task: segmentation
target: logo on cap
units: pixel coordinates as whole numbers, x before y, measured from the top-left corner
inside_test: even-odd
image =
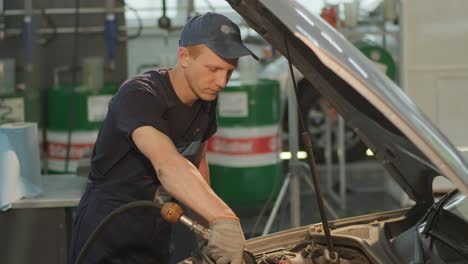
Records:
[[[226,25],[222,25],[220,29],[221,29],[221,33],[222,32],[225,34],[233,34],[238,35],[238,33],[233,27]]]

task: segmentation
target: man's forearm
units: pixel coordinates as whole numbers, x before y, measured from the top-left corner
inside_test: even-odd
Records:
[[[157,171],[158,177],[165,189],[175,198],[199,214],[209,222],[221,217],[230,217],[235,218],[235,214],[233,212],[213,191],[205,179],[200,173],[196,167],[180,155],[180,160],[174,160],[171,166],[172,161],[160,167]]]
[[[200,173],[203,177],[209,186],[210,184],[210,177],[209,168],[208,164],[206,160],[203,160],[198,167],[198,169]]]
[[[168,137],[150,126],[144,126],[136,129],[132,134],[132,139],[141,152],[151,161],[165,190],[169,192],[172,196],[190,208],[208,221],[210,222],[219,217],[236,217],[233,212],[213,191],[195,166],[177,152],[175,147]]]

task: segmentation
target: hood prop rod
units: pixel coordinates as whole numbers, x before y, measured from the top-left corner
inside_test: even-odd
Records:
[[[311,175],[314,186],[322,223],[326,242],[327,246],[332,262],[338,260],[338,254],[334,250],[334,246],[332,241],[328,222],[325,210],[323,198],[319,183],[319,178],[317,172],[315,158],[312,148],[312,142],[310,133],[305,126],[303,117],[300,111],[298,113],[300,124],[301,135],[306,149],[308,160],[309,165],[311,169]],[[291,76],[295,94],[298,104],[298,111],[300,108],[300,103],[298,89],[292,65],[287,38],[286,36],[285,43],[286,53],[288,61],[289,69]]]

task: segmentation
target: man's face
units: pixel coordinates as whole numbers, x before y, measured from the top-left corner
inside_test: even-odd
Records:
[[[225,59],[217,55],[206,46],[203,45],[198,47],[197,54],[189,54],[186,59],[185,76],[193,93],[200,99],[207,101],[212,101],[216,99],[219,93],[227,84],[233,71],[237,65],[237,59]]]

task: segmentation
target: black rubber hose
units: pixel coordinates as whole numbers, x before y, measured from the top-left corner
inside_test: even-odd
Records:
[[[81,264],[92,245],[105,226],[112,220],[117,216],[131,209],[138,208],[147,207],[156,208],[160,209],[161,207],[156,204],[152,201],[136,201],[124,205],[116,209],[115,209],[102,220],[101,221],[87,240],[74,263],[77,264]],[[244,251],[244,262],[247,264],[255,264],[255,258],[253,254],[245,250]],[[202,256],[208,264],[213,262],[210,259],[206,254],[202,252]]]
[[[156,208],[160,209],[161,207],[151,201],[136,201],[124,205],[116,209],[115,209],[100,222],[88,239],[81,250],[76,260],[75,259],[75,264],[80,264],[83,262],[84,258],[88,252],[94,242],[105,226],[115,217],[129,210],[134,208],[149,207]]]
[[[120,3],[125,7],[125,6],[134,13],[135,16],[138,24],[137,31],[134,35],[128,36],[124,38],[119,38],[120,43],[121,42],[124,42],[130,40],[140,37],[143,30],[143,22],[138,10],[135,8],[129,5],[128,4],[127,2],[123,0],[119,0]]]

